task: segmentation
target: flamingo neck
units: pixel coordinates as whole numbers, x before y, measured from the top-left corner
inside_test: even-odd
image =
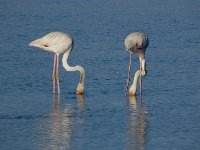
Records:
[[[80,73],[80,78],[79,83],[77,87],[77,92],[78,94],[82,94],[84,90],[84,86],[85,72],[84,68],[78,65],[73,67],[69,66],[68,62],[68,58],[71,52],[72,48],[72,45],[64,54],[62,60],[63,68],[64,66],[65,70],[70,71],[79,71]]]
[[[129,92],[130,95],[135,95],[137,88],[137,82],[140,75],[140,70],[137,70],[134,76],[133,84],[131,86]]]
[[[68,59],[72,49],[72,47],[70,47],[64,54],[62,58],[62,63],[64,68],[68,71],[76,71],[78,70],[74,67],[69,66],[68,61]]]
[[[140,64],[141,74],[143,76],[145,76],[147,72],[146,67],[146,62],[144,53],[140,54],[139,55]]]

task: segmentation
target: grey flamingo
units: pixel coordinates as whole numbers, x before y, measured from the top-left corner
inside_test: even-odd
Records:
[[[146,75],[147,72],[146,67],[145,54],[146,48],[147,48],[149,44],[149,40],[147,35],[143,33],[137,32],[136,32],[129,34],[125,39],[124,43],[125,43],[126,50],[130,52],[130,58],[128,70],[128,77],[126,87],[126,92],[127,92],[130,80],[130,74],[132,59],[133,54],[138,53],[139,57],[140,64],[140,68],[135,74],[133,83],[130,88],[129,91],[129,95],[135,95],[136,91],[137,79],[138,81],[139,75],[140,77],[140,91],[142,94],[142,79],[141,77]]]

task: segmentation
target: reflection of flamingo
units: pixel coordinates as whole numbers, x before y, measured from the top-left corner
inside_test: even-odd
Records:
[[[77,95],[77,98],[78,106],[80,106],[79,109],[73,109],[75,108],[71,105],[67,105],[63,110],[60,108],[60,94],[56,95],[54,95],[53,101],[52,120],[50,136],[51,140],[47,148],[54,149],[70,149],[71,139],[72,135],[77,133],[73,133],[76,132],[72,127],[79,126],[76,128],[81,129],[81,123],[83,120],[82,112],[84,108],[84,95]],[[77,114],[81,115],[81,117],[78,117]],[[76,116],[75,118],[71,116]],[[81,118],[79,119],[77,121],[77,118]]]
[[[78,105],[79,109],[82,111],[85,105],[85,99],[84,95],[77,95]]]
[[[82,94],[84,91],[84,81],[85,73],[84,69],[80,66],[78,66],[72,67],[68,65],[67,60],[71,51],[72,51],[73,45],[73,40],[71,36],[71,35],[60,32],[52,32],[46,35],[41,38],[35,40],[30,43],[29,46],[34,46],[50,52],[53,52],[54,54],[54,61],[52,77],[53,81],[53,93],[55,93],[55,88],[56,82],[57,80],[58,89],[58,93],[60,93],[60,84],[58,72],[59,59],[59,55],[62,53],[64,53],[62,60],[63,66],[67,71],[80,71],[80,79],[79,83],[77,87],[77,94]]]
[[[136,97],[134,96],[130,96],[129,103],[129,113],[130,117],[129,119],[128,136],[128,149],[132,150],[133,149],[144,150],[145,138],[147,131],[146,132],[147,126],[147,113],[141,105],[139,107],[137,106]]]
[[[139,72],[135,75],[138,75],[137,79],[139,77],[138,73],[140,74],[140,92],[142,92],[142,81],[141,77],[145,75],[146,75],[147,71],[146,70],[145,53],[147,46],[148,48],[149,42],[148,37],[144,33],[134,32],[136,33],[132,33],[125,38],[125,45],[126,49],[130,52],[130,59],[128,71],[128,76],[126,88],[126,92],[128,89],[128,88],[130,80],[130,73],[131,67],[132,57],[134,53],[138,53],[140,62],[140,68]],[[133,84],[130,89],[129,91],[129,95],[135,95],[136,89],[135,84]],[[136,80],[135,82],[137,82]]]
[[[69,117],[73,114],[73,110],[72,107],[69,106],[63,110],[61,110],[60,105],[60,94],[56,95],[53,95],[53,106],[52,113],[50,118],[53,120],[51,120],[50,133],[50,141],[49,141],[47,146],[46,149],[60,149],[61,147],[64,149],[69,149],[70,147],[70,142],[72,131],[72,125],[74,122],[73,118]]]

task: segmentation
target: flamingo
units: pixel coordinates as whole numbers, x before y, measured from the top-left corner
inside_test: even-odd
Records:
[[[124,44],[125,43],[126,50],[130,52],[130,58],[128,70],[128,77],[126,87],[126,92],[127,92],[130,80],[130,74],[132,59],[133,54],[138,53],[139,57],[140,65],[140,69],[136,71],[135,75],[134,76],[133,84],[131,86],[129,90],[129,95],[135,95],[136,91],[137,81],[140,75],[140,95],[142,92],[142,76],[145,76],[147,73],[146,67],[145,54],[146,48],[147,48],[149,44],[149,40],[147,35],[145,33],[135,32],[130,34],[125,38]]]
[[[80,73],[80,79],[77,88],[77,94],[83,94],[84,90],[84,86],[85,72],[84,68],[78,65],[73,67],[69,66],[67,61],[70,54],[73,48],[73,39],[71,35],[63,33],[64,32],[52,32],[42,37],[31,42],[30,42],[29,46],[32,46],[37,47],[49,52],[53,52],[54,54],[53,73],[52,72],[53,88],[53,93],[55,93],[56,89],[55,90],[56,83],[57,81],[57,89],[58,95],[60,92],[60,81],[58,72],[59,60],[59,55],[62,53],[64,53],[62,59],[62,63],[65,70],[70,71],[79,71]]]

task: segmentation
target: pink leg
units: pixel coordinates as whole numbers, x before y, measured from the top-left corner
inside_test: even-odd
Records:
[[[56,54],[54,54],[54,58],[53,71],[52,75],[53,85],[53,93],[57,92],[55,91],[55,87],[56,81],[55,83],[56,78],[55,74],[56,76],[56,65],[57,59],[56,61],[57,57],[56,59]]]
[[[141,73],[142,69],[141,64],[140,65],[140,101],[142,101],[142,77]]]
[[[55,55],[57,56],[57,60],[56,67],[57,68],[56,71],[56,77],[58,89],[56,90],[58,90],[58,94],[60,94],[60,83],[58,70],[59,64],[59,55]]]

